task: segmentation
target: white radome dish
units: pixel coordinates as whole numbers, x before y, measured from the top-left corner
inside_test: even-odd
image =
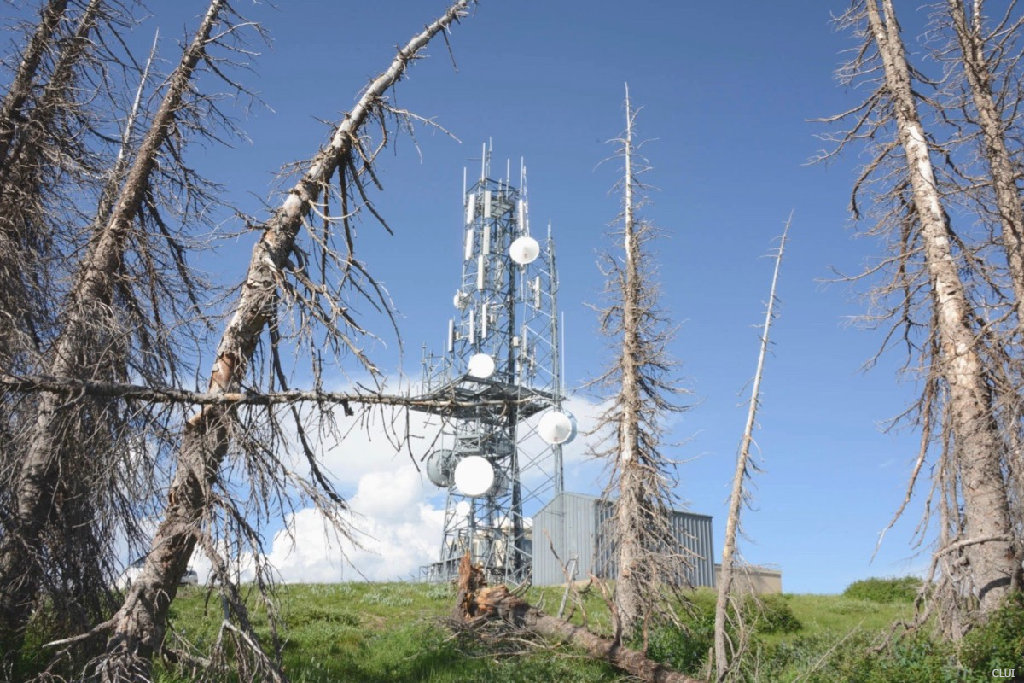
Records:
[[[575,421],[571,416],[559,411],[553,410],[543,415],[538,424],[538,433],[545,442],[554,445],[567,443],[575,437],[576,429]]]
[[[495,361],[489,354],[483,353],[477,353],[470,357],[467,366],[468,373],[471,377],[479,379],[487,379],[492,376],[496,368]]]
[[[513,261],[520,265],[527,265],[532,262],[539,256],[540,250],[539,243],[535,239],[528,235],[523,235],[512,242],[509,248],[509,254]]]
[[[493,492],[497,487],[497,474],[493,466],[487,459],[480,456],[469,456],[459,461],[454,472],[455,486],[461,494],[471,497],[481,497]]]

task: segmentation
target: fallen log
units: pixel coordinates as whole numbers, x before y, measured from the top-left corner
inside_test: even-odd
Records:
[[[591,657],[605,661],[618,668],[645,681],[660,683],[703,683],[651,660],[642,652],[623,646],[615,639],[598,636],[585,628],[546,614],[512,593],[504,586],[487,586],[481,566],[473,565],[467,552],[460,562],[454,618],[472,626],[497,619],[518,627],[525,628],[541,636],[572,644],[582,650]]]

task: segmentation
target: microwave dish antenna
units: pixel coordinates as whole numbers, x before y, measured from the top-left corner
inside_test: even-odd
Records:
[[[486,353],[481,352],[471,356],[467,364],[467,370],[469,375],[474,378],[481,379],[488,379],[495,373],[496,365],[493,357]]]
[[[577,431],[575,418],[570,414],[556,410],[552,410],[544,414],[539,421],[537,431],[541,438],[549,444],[566,444],[575,437]]]
[[[534,238],[528,235],[523,235],[512,242],[509,248],[509,254],[512,260],[518,265],[523,266],[530,264],[539,257],[540,249],[540,245]]]
[[[529,582],[532,568],[532,515],[562,491],[562,447],[572,439],[572,420],[562,409],[561,354],[554,244],[549,232],[544,241],[530,235],[525,165],[521,163],[517,187],[508,164],[505,179],[491,177],[491,145],[483,145],[479,180],[471,183],[465,170],[461,205],[454,211],[459,239],[455,257],[461,261],[461,275],[453,300],[452,317],[447,321],[445,350],[438,355],[423,353],[423,400],[415,409],[432,414],[441,429],[440,443],[424,462],[428,479],[446,494],[444,526],[439,560],[423,569],[427,580],[448,581],[455,577],[460,559],[469,551],[472,561],[483,566],[490,582]]]

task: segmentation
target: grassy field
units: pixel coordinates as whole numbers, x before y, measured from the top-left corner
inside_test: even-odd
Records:
[[[625,678],[610,666],[587,659],[568,646],[546,643],[523,636],[488,638],[453,632],[447,619],[455,599],[449,587],[405,582],[281,586],[276,597],[281,620],[280,645],[286,674],[297,683],[310,682],[617,681]],[[861,581],[841,595],[770,595],[761,606],[744,609],[754,632],[742,666],[742,679],[765,681],[930,681],[993,680],[992,669],[998,667],[1024,673],[1024,597],[1005,609],[984,629],[975,630],[959,649],[920,633],[891,642],[880,652],[873,651],[894,621],[914,614],[910,600],[917,586],[913,580]],[[689,604],[680,627],[655,629],[650,635],[650,656],[701,678],[712,641],[714,593],[704,588],[688,595]],[[195,644],[194,653],[206,657],[220,630],[222,610],[218,598],[201,587],[185,587],[172,609],[173,630]],[[597,591],[585,596],[582,609],[576,609],[572,620],[605,635],[610,629],[609,613]],[[155,672],[157,682],[172,683],[194,680],[199,673],[185,664],[159,660]],[[564,590],[557,588],[533,589],[526,598],[550,613],[556,613]],[[251,597],[251,616],[265,649],[273,648],[265,613],[255,593]]]
[[[431,681],[616,681],[620,676],[611,667],[584,659],[566,648],[548,648],[525,642],[486,644],[471,638],[454,636],[444,623],[454,604],[454,596],[446,586],[404,583],[359,584],[293,585],[282,587],[278,596],[283,627],[283,658],[286,675],[296,683],[349,681],[370,683]],[[220,623],[220,604],[207,603],[203,589],[187,589],[174,604],[174,625],[202,643],[212,643]],[[163,683],[191,680],[190,672],[178,672],[163,666],[157,680]],[[253,618],[262,635],[267,635],[266,619]]]
[[[448,587],[406,583],[283,586],[279,594],[285,670],[293,682],[334,681],[396,682],[409,681],[614,681],[623,679],[613,668],[588,660],[567,647],[515,639],[487,642],[474,637],[453,635],[446,622],[454,600]],[[755,633],[744,666],[744,677],[750,680],[781,681],[906,681],[991,680],[990,671],[957,668],[956,652],[922,635],[902,639],[878,655],[871,651],[893,621],[913,614],[907,595],[871,594],[860,598],[851,590],[848,595],[777,595],[747,617],[755,623]],[[710,642],[714,594],[704,590],[691,594],[692,606],[682,629],[662,629],[651,634],[651,655],[692,674],[701,675]],[[216,636],[221,612],[214,599],[207,603],[203,589],[188,589],[175,604],[174,625],[204,646]],[[592,631],[608,633],[609,615],[600,596],[592,592],[572,618],[579,624],[585,618]],[[551,612],[557,611],[562,589],[531,589],[527,599]],[[166,683],[189,680],[192,674],[162,663],[158,680]],[[266,621],[256,621],[266,644]],[[1024,662],[1006,662],[1005,667],[1021,666]]]

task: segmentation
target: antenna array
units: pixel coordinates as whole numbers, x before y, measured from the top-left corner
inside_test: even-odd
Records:
[[[554,245],[549,232],[543,244],[530,235],[525,166],[521,163],[518,189],[507,178],[496,180],[489,177],[491,148],[484,144],[479,179],[468,187],[464,170],[461,221],[463,225],[461,282],[453,297],[454,314],[448,322],[444,353],[438,355],[423,353],[423,399],[456,400],[457,408],[422,408],[438,416],[441,423],[440,447],[426,456],[428,478],[447,493],[443,537],[439,561],[425,568],[429,580],[449,580],[455,576],[459,560],[466,553],[484,568],[490,580],[519,583],[529,580],[532,564],[531,515],[562,489],[562,446],[576,434],[574,420],[563,411]]]

